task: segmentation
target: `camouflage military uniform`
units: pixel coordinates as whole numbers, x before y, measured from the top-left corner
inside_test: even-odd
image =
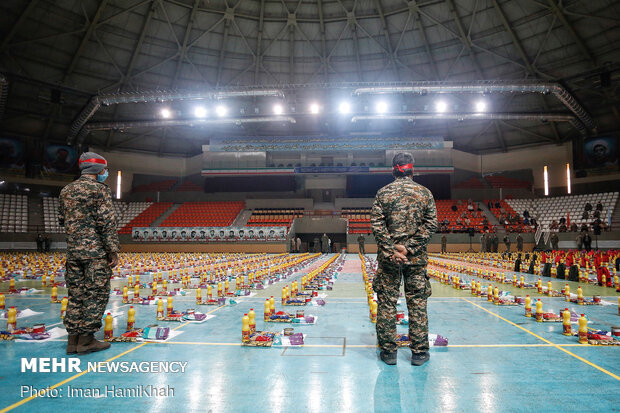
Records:
[[[116,224],[112,204],[112,196],[109,187],[88,176],[83,176],[64,187],[60,195],[59,220],[64,226],[67,237],[66,281],[69,295],[69,300],[64,323],[69,334],[87,334],[97,332],[101,327],[101,320],[109,299],[111,268],[108,261],[108,254],[119,252],[119,243]]]
[[[379,346],[384,350],[393,351],[398,348],[395,342],[396,328],[396,307],[401,281],[404,277],[405,294],[409,315],[409,336],[411,340],[410,346],[415,353],[421,353],[428,350],[428,332],[427,299],[431,294],[431,287],[426,270],[427,262],[427,245],[431,236],[437,228],[436,206],[432,195],[428,189],[416,183],[409,177],[400,177],[378,191],[372,210],[371,220],[373,233],[377,241],[379,266],[373,283],[378,299],[378,308],[376,329]],[[400,265],[391,262],[391,257],[396,250],[394,245],[404,245],[407,249],[408,263]]]
[[[365,254],[365,240],[363,236],[361,235],[359,236],[358,236],[357,240],[359,248],[359,252],[362,254]]]

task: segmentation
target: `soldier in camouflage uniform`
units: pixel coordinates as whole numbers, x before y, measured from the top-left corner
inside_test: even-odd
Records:
[[[60,193],[59,220],[64,227],[67,237],[66,281],[69,297],[64,323],[69,334],[66,354],[84,354],[109,348],[111,344],[97,341],[93,336],[102,326],[101,320],[109,299],[111,271],[118,263],[119,242],[110,189],[104,182],[108,174],[106,159],[95,153],[87,152],[81,155],[79,162],[81,173],[80,178],[64,187]]]
[[[409,315],[409,335],[411,342],[412,357],[411,364],[421,366],[429,359],[427,299],[431,294],[431,287],[427,273],[427,245],[431,236],[437,228],[437,222],[435,202],[430,191],[412,180],[413,172],[413,158],[407,153],[397,153],[392,162],[395,181],[379,190],[372,209],[371,221],[373,233],[378,245],[378,260],[379,266],[373,282],[373,289],[377,292],[378,306],[376,330],[379,345],[381,349],[380,358],[389,365],[396,364],[397,346],[395,341],[396,331],[396,307],[401,281],[404,277],[405,294]]]

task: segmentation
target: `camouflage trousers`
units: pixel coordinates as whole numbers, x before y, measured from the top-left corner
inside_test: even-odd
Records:
[[[69,296],[67,309],[64,319],[64,324],[69,334],[87,334],[97,332],[102,326],[102,317],[108,303],[110,291],[110,278],[112,274],[112,270],[106,258],[87,260],[68,260],[66,264],[66,273],[65,278]]]
[[[378,304],[376,330],[379,347],[384,350],[393,351],[398,347],[395,341],[396,335],[396,326],[397,302],[402,279],[404,284],[406,302],[408,307],[410,348],[417,353],[429,351],[428,334],[427,298],[431,295],[431,286],[427,276],[426,267],[419,267],[404,265],[400,268],[395,266],[380,265],[374,278],[373,288],[377,294]]]

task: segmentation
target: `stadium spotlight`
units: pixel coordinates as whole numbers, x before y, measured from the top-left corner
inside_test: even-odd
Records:
[[[282,105],[278,104],[277,104],[273,106],[273,111],[275,115],[282,115],[283,113],[283,109]]]
[[[543,171],[544,189],[544,195],[547,196],[549,195],[548,173],[548,168],[545,164]]]
[[[446,111],[447,109],[447,105],[445,101],[439,101],[435,104],[435,108],[436,112],[442,113]]]
[[[225,117],[228,111],[226,107],[222,105],[220,105],[216,107],[216,114],[220,117]]]
[[[387,112],[388,108],[388,106],[386,102],[385,101],[381,101],[377,103],[376,108],[376,112],[380,114],[384,114]]]
[[[313,114],[318,114],[320,110],[319,105],[315,103],[312,103],[310,106],[310,112]]]
[[[570,196],[571,192],[571,178],[570,165],[568,162],[566,165],[566,174],[567,188],[567,192]]]
[[[166,119],[171,117],[171,111],[167,108],[163,108],[160,113],[162,117]]]
[[[121,186],[122,174],[120,170],[117,172],[117,176],[116,195],[116,199],[121,199]]]
[[[476,112],[484,112],[486,109],[486,102],[482,100],[481,100],[476,103]]]
[[[351,109],[349,102],[344,101],[346,102],[341,102],[339,106],[339,112],[342,114],[346,114],[350,113]]]
[[[202,106],[198,106],[194,109],[194,113],[195,117],[199,118],[203,118],[206,117],[207,113],[207,110]]]

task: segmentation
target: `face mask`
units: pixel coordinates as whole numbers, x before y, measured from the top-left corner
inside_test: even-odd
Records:
[[[103,173],[105,174],[98,174],[97,177],[97,181],[101,183],[103,183],[108,177],[108,172],[107,170]]]

